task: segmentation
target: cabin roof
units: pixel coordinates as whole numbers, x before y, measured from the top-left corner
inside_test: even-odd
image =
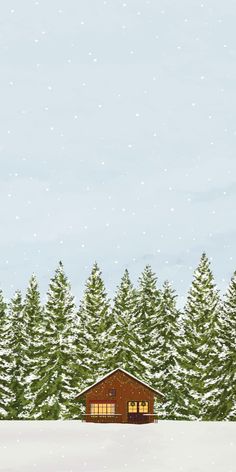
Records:
[[[77,395],[76,398],[78,398],[85,394],[86,393],[91,389],[108,377],[112,375],[114,373],[118,371],[120,371],[124,373],[138,382],[146,387],[157,395],[164,397],[164,394],[163,394],[158,390],[155,389],[150,386],[145,382],[139,379],[133,375],[122,368],[118,367],[110,372],[88,387],[86,388]]]

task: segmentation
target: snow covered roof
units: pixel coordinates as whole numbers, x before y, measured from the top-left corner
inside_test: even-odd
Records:
[[[153,388],[145,382],[139,379],[133,375],[122,368],[119,367],[111,371],[107,374],[105,375],[93,384],[86,388],[77,395],[76,398],[78,398],[80,397],[96,385],[112,374],[118,371],[120,371],[124,373],[137,381],[151,390],[157,395],[164,397],[164,393],[163,395],[160,391]]]

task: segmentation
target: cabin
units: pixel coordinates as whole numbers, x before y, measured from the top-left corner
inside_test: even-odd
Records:
[[[121,368],[117,368],[100,379],[95,383],[78,394],[75,399],[85,398],[86,402],[86,411],[84,418],[86,422],[107,423],[115,422],[118,423],[132,423],[136,424],[151,423],[157,420],[157,416],[154,412],[154,397],[161,401],[164,396],[160,391],[154,389],[128,372]]]

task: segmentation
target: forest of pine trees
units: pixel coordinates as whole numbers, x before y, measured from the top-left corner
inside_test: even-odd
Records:
[[[126,269],[112,302],[108,297],[100,269],[96,262],[86,283],[83,298],[77,308],[61,261],[50,282],[45,305],[41,303],[38,285],[35,274],[31,278],[24,298],[18,289],[8,304],[0,290],[0,420],[37,419],[79,419],[84,409],[83,401],[75,401],[76,394],[115,368],[121,367],[161,391],[166,397],[157,407],[160,419],[183,420],[217,420],[236,421],[236,271],[232,277],[228,290],[222,299],[216,287],[208,258],[204,253],[194,274],[192,285],[188,293],[185,306],[182,310],[177,308],[177,295],[170,283],[166,280],[162,287],[158,287],[157,278],[148,264],[139,278],[137,287],[134,287]]]

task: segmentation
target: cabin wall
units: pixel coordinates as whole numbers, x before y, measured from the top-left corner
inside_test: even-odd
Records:
[[[113,422],[124,423],[128,422],[127,407],[128,401],[149,401],[149,413],[154,414],[154,393],[146,387],[122,372],[117,371],[113,374],[91,389],[86,395],[86,421],[97,422]],[[120,416],[115,416],[114,418],[96,417],[90,417],[90,403],[115,402],[116,406],[116,413]],[[116,397],[111,397],[108,390],[116,389]],[[147,422],[154,422],[153,417],[148,417]]]

